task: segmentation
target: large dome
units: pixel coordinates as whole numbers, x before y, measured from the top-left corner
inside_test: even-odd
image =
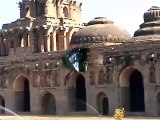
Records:
[[[77,46],[100,45],[106,45],[120,44],[124,42],[128,41],[129,38],[131,38],[130,34],[125,30],[115,25],[114,25],[113,21],[111,21],[106,18],[102,17],[98,17],[93,20],[89,22],[88,22],[87,26],[81,29],[76,33],[73,36],[70,43],[71,48],[73,46]]]

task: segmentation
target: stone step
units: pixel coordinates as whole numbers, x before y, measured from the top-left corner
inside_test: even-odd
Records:
[[[145,116],[145,112],[125,112],[125,115],[130,116]]]
[[[84,111],[80,112],[70,112],[69,115],[88,115],[88,113]]]

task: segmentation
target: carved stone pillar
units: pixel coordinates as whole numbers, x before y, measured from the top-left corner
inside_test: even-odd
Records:
[[[66,36],[67,36],[68,29],[65,29],[63,33],[63,37],[64,45],[64,49],[67,49],[67,40]]]
[[[50,44],[49,35],[45,34],[44,35],[44,40],[43,38],[44,48],[44,52],[49,52],[50,50]]]
[[[32,52],[37,52],[37,48],[38,50],[37,46],[39,45],[34,45],[38,42],[36,42],[35,33],[33,30],[29,33],[30,39],[30,46],[32,50]]]
[[[53,47],[53,51],[56,51],[57,49],[56,45],[57,46],[56,40],[57,30],[59,28],[55,27],[53,30],[53,40],[54,42]]]
[[[55,26],[53,29],[52,27],[52,32],[50,32],[50,51],[55,51],[56,49],[56,32],[57,28]]]

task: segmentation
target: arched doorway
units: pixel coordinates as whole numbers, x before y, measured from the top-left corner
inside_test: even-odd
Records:
[[[46,93],[42,96],[41,103],[41,108],[42,114],[50,114],[55,115],[56,113],[56,104],[55,97],[50,93]]]
[[[97,98],[98,112],[103,115],[108,115],[109,113],[109,104],[107,96],[106,97],[105,93],[102,92],[98,94]]]
[[[5,114],[5,101],[3,97],[1,95],[0,97],[0,114]]]
[[[108,111],[109,113],[108,108],[108,100],[105,96],[105,99],[104,97],[102,102],[103,108],[103,113],[102,111],[103,115],[108,115]]]
[[[86,111],[86,93],[85,82],[85,78],[81,75],[79,75],[76,80],[76,111]]]
[[[130,111],[133,112],[144,112],[144,89],[143,82],[143,78],[141,74],[138,70],[135,70],[131,73],[130,78],[130,83],[129,81],[130,90],[129,88],[130,94]]]
[[[65,81],[65,85],[67,89],[66,93],[68,98],[68,111],[71,112],[77,112],[86,111],[87,106],[86,103],[87,99],[86,101],[86,91],[85,80],[84,76],[77,72],[70,72],[66,77]]]
[[[130,68],[125,70],[121,73],[120,78],[120,93],[121,105],[126,111],[133,112],[143,112],[145,111],[144,96],[144,91],[143,78],[142,74],[136,69]]]
[[[17,77],[14,83],[14,88],[15,104],[16,110],[20,112],[29,112],[30,110],[30,92],[29,85],[29,81],[26,77],[22,76],[18,76],[20,77]]]

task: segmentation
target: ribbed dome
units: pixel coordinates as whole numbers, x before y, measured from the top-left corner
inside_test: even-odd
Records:
[[[135,30],[134,37],[141,36],[156,35],[160,35],[160,7],[152,6],[148,11],[144,13],[144,23],[140,25],[140,30],[139,28],[136,32]]]
[[[81,29],[76,33],[73,36],[70,43],[70,46],[79,45],[83,46],[84,45],[93,45],[91,44],[98,45],[102,44],[105,45],[109,45],[117,43],[122,43],[128,41],[129,37],[130,39],[131,37],[128,32],[121,28],[114,25],[113,21],[108,20],[107,18],[102,17],[98,17],[88,22],[87,26]]]
[[[152,6],[148,11],[144,13],[144,22],[149,22],[157,20],[160,18],[160,8],[156,6]]]

